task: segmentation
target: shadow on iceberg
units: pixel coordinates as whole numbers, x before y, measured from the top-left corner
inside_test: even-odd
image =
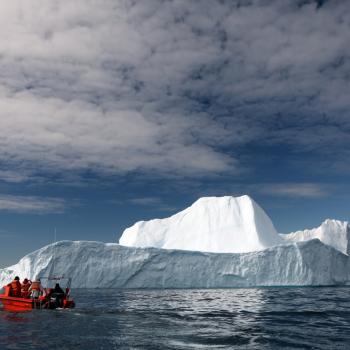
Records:
[[[55,273],[73,277],[73,287],[88,288],[214,288],[268,286],[310,286],[341,285],[346,284],[348,277],[348,257],[332,247],[324,244],[318,238],[307,241],[275,246],[264,250],[247,253],[207,253],[191,251],[127,247],[116,244],[84,241],[62,241],[42,248],[22,258],[19,263],[8,268],[0,270],[0,285],[7,284],[15,275],[32,278],[49,274],[53,265],[53,256],[55,256]]]

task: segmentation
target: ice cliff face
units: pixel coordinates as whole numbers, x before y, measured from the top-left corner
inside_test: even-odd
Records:
[[[317,238],[325,244],[331,246],[345,254],[349,255],[350,251],[349,241],[350,235],[350,227],[348,222],[344,221],[333,220],[327,219],[320,226],[316,228],[299,231],[288,234],[281,234],[280,236],[285,240],[289,242],[297,242],[306,241],[312,239]]]
[[[222,254],[160,249],[154,248],[135,248],[97,242],[78,242],[66,241],[47,246],[24,257],[18,264],[0,271],[0,286],[8,283],[16,275],[33,279],[37,276],[47,276],[52,273],[53,261],[55,255],[55,274],[73,277],[73,287],[90,288],[103,287],[112,288],[203,288],[269,286],[314,285],[329,285],[344,284],[348,279],[348,257],[335,249],[322,243],[318,239],[305,242],[293,243],[277,246],[261,251],[239,254]]]
[[[241,253],[262,250],[283,243],[270,219],[259,205],[248,196],[234,197],[228,196],[224,197],[205,197],[198,200],[190,207],[168,218],[137,222],[131,227],[124,231],[119,241],[121,245],[132,247],[154,247],[168,249],[176,249],[196,251]]]

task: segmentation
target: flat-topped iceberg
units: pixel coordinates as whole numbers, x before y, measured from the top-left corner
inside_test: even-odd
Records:
[[[73,278],[73,287],[88,288],[209,288],[232,287],[277,286],[316,285],[334,285],[345,284],[348,279],[348,257],[335,249],[322,243],[318,240],[282,245],[251,253],[209,253],[151,248],[136,248],[98,242],[82,242],[63,241],[43,248],[24,257],[18,264],[0,271],[0,286],[8,283],[15,275],[32,278],[39,276],[47,276],[53,273],[53,259],[55,255],[54,274],[69,276]]]
[[[40,276],[63,275],[73,278],[73,287],[90,288],[102,287],[129,288],[210,288],[233,287],[272,286],[339,285],[349,282],[349,227],[348,223],[334,220],[326,220],[319,228],[295,232],[287,235],[278,234],[266,213],[248,196],[236,197],[209,197],[198,200],[190,207],[168,218],[139,222],[124,231],[119,244],[81,241],[77,242],[65,241],[44,247],[26,256],[13,266],[0,270],[0,286],[10,282],[15,275],[32,279]]]
[[[175,249],[223,253],[223,252],[240,253],[262,250],[283,243],[270,219],[259,205],[248,196],[234,197],[226,196],[224,197],[205,197],[198,200],[188,208],[168,218],[137,222],[131,227],[124,231],[119,241],[121,245],[132,247],[153,247],[167,249]]]

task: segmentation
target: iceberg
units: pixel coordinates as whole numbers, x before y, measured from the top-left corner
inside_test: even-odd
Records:
[[[348,257],[332,247],[326,245],[316,239],[304,242],[291,243],[249,253],[209,253],[180,250],[171,250],[155,248],[141,248],[127,247],[112,243],[77,241],[64,241],[49,245],[22,258],[16,265],[0,270],[0,285],[4,285],[12,280],[15,275],[32,278],[54,274],[72,277],[72,286],[80,288],[214,288],[270,286],[338,285],[347,283],[348,277]]]
[[[235,197],[203,197],[188,208],[168,218],[139,222],[124,231],[118,244],[86,241],[64,241],[49,245],[25,256],[17,264],[0,270],[0,286],[9,283],[15,275],[31,278],[61,275],[73,278],[73,287],[88,288],[214,288],[270,286],[345,285],[349,280],[349,223],[328,219],[318,228],[286,234],[278,234],[272,222],[263,210],[249,196]]]
[[[283,243],[283,239],[279,236],[271,220],[260,206],[248,195],[238,197],[205,197],[198,200],[188,208],[168,218],[137,222],[132,226],[124,231],[119,241],[121,245],[132,247],[153,247],[165,249],[174,249],[209,252],[226,253],[241,253],[262,250]]]
[[[347,221],[341,222],[343,221],[327,219],[320,226],[316,228],[293,232],[288,234],[280,234],[281,238],[288,242],[300,242],[305,241],[316,238],[325,244],[333,247],[343,253],[349,255],[350,251],[349,243],[350,233],[350,227]]]

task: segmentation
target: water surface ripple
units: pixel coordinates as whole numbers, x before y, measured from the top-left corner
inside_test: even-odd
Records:
[[[26,313],[10,313],[0,309],[0,349],[151,349],[269,349],[273,348],[310,349],[350,349],[350,313],[349,288],[254,288],[250,289],[186,290],[74,290],[77,308],[73,310],[37,311]]]

